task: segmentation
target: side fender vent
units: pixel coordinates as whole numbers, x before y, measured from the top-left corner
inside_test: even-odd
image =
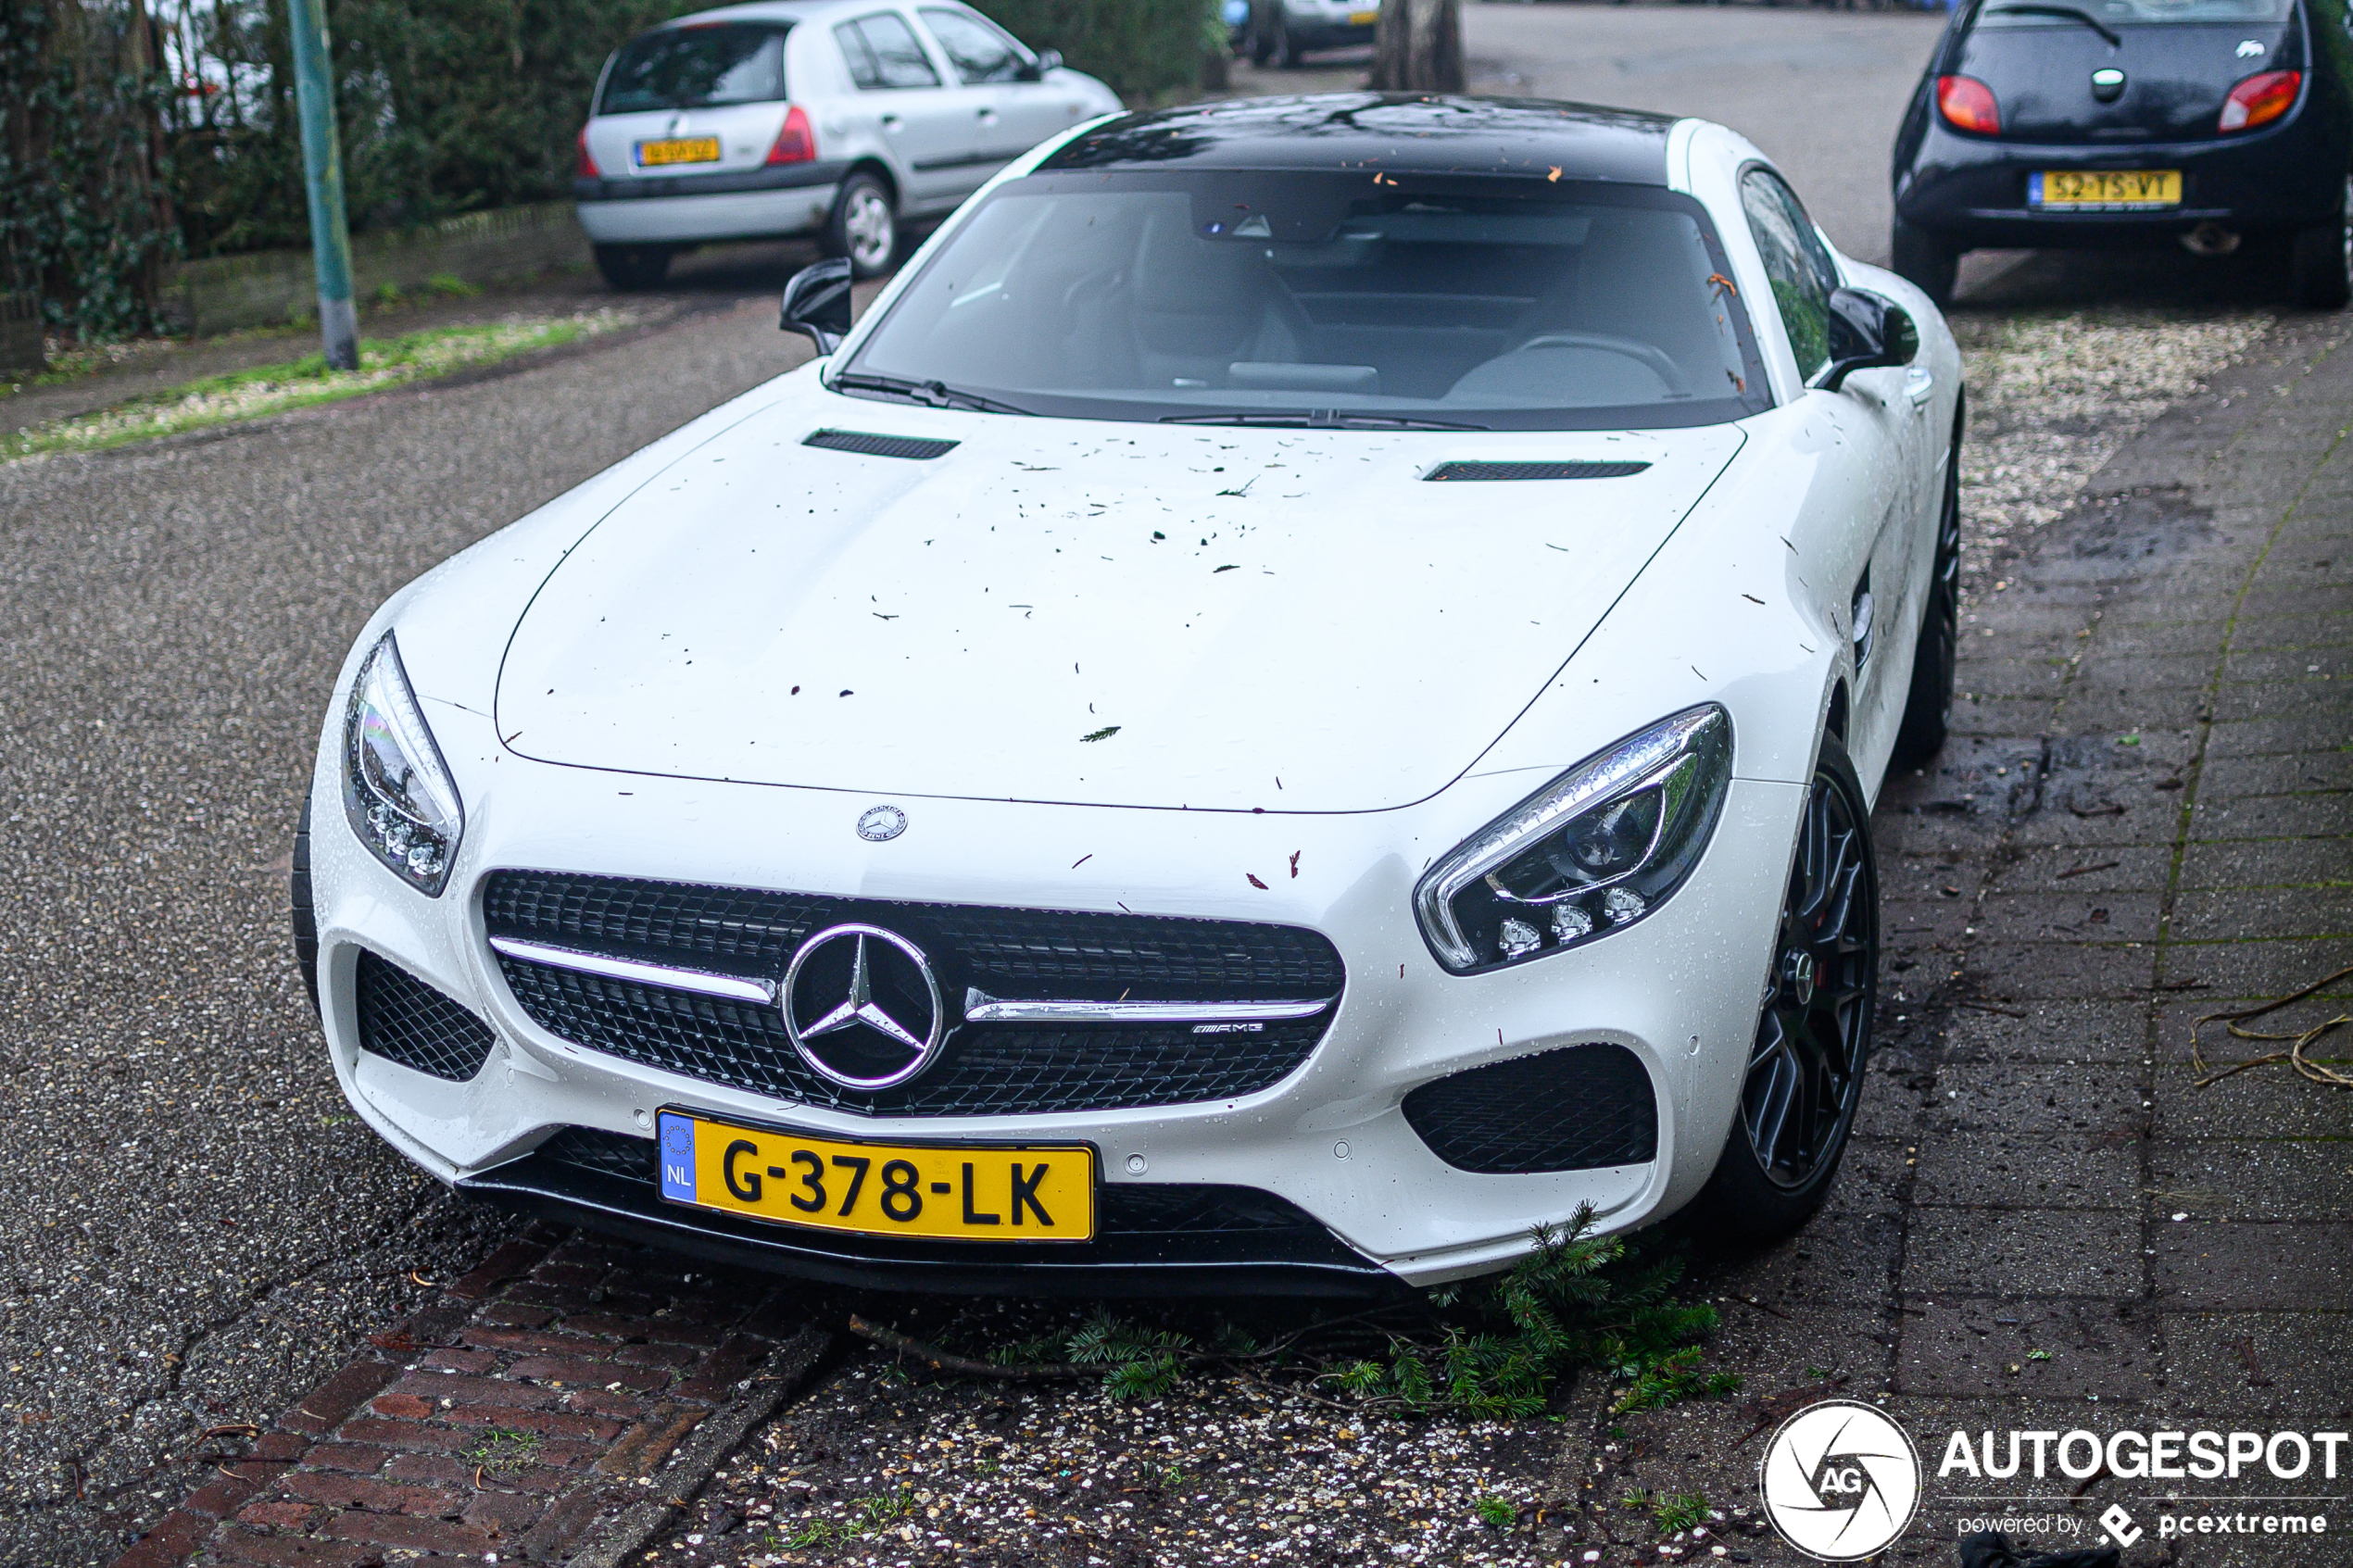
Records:
[[[1652,465],[1646,461],[1566,460],[1562,461],[1478,461],[1458,460],[1441,463],[1423,477],[1427,482],[1502,482],[1609,479],[1633,476],[1645,470]]]
[[[961,445],[958,441],[827,429],[820,429],[806,438],[804,445],[873,456],[927,461],[940,457]]]

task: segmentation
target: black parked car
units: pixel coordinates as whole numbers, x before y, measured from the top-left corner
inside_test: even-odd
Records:
[[[2196,254],[2223,255],[2249,242],[2284,247],[2301,302],[2331,309],[2353,298],[2353,112],[2346,69],[2353,45],[2346,0],[2084,0],[2065,4],[1974,0],[1957,13],[1908,107],[1894,150],[1894,268],[1941,302],[1949,296],[1958,257],[1969,249],[2183,245]]]

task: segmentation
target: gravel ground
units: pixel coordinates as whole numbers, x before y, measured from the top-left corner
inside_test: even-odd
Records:
[[[2260,310],[2236,309],[2218,314],[2114,308],[1957,315],[1952,322],[1964,353],[1969,408],[1963,458],[1964,503],[1973,567],[1988,567],[2061,515],[2090,477],[2158,413],[2199,387],[2271,328],[2274,318]]]
[[[1601,1529],[1576,1507],[1587,1477],[1570,1472],[1585,1453],[1610,1457],[1613,1425],[1596,1413],[1598,1389],[1567,1390],[1548,1415],[1514,1422],[1368,1415],[1297,1385],[1196,1376],[1159,1400],[1119,1401],[1096,1383],[909,1385],[887,1358],[868,1352],[749,1443],[648,1562],[743,1568],[782,1563],[901,1568],[941,1562],[1137,1568],[1215,1563],[1364,1564],[1418,1562],[1522,1565],[1787,1560],[1753,1512],[1753,1493],[1709,1499],[1707,1535],[1657,1528],[1642,1510],[1612,1509]],[[2169,404],[2201,387],[2272,324],[2262,310],[2158,311],[2113,307],[1957,317],[1972,400],[1963,473],[1972,604],[2007,588],[2003,563],[2059,515],[2100,466]],[[1702,1424],[1748,1430],[1760,1387],[1708,1412]],[[1811,1351],[1832,1368],[1850,1347],[1823,1345]],[[1802,1364],[1809,1354],[1801,1328],[1789,1349]],[[866,1313],[888,1323],[892,1308],[876,1302]],[[1509,1521],[1486,1523],[1481,1501]]]

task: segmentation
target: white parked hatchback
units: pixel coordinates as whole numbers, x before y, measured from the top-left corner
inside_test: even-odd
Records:
[[[645,288],[661,281],[674,254],[714,241],[816,235],[829,254],[849,258],[861,277],[882,272],[897,255],[901,220],[947,213],[1022,152],[1081,121],[1122,107],[1101,82],[1063,67],[1055,52],[1035,53],[975,11],[949,0],[896,6],[869,0],[788,1],[728,6],[683,18],[634,39],[606,63],[580,140],[574,195],[600,271],[616,288]]]

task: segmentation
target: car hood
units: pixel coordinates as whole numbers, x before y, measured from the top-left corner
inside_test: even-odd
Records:
[[[548,576],[515,627],[499,679],[497,721],[510,750],[548,763],[853,792],[1164,808],[1332,811],[1385,809],[1429,797],[1461,775],[1537,696],[1741,446],[1736,427],[1641,433],[1410,433],[1157,426],[952,413],[831,395],[810,383],[697,447],[604,516]],[[1426,483],[1437,463],[1463,460],[1647,462],[1629,477],[1530,483]],[[922,460],[805,445],[824,428],[956,442],[945,455]]]

